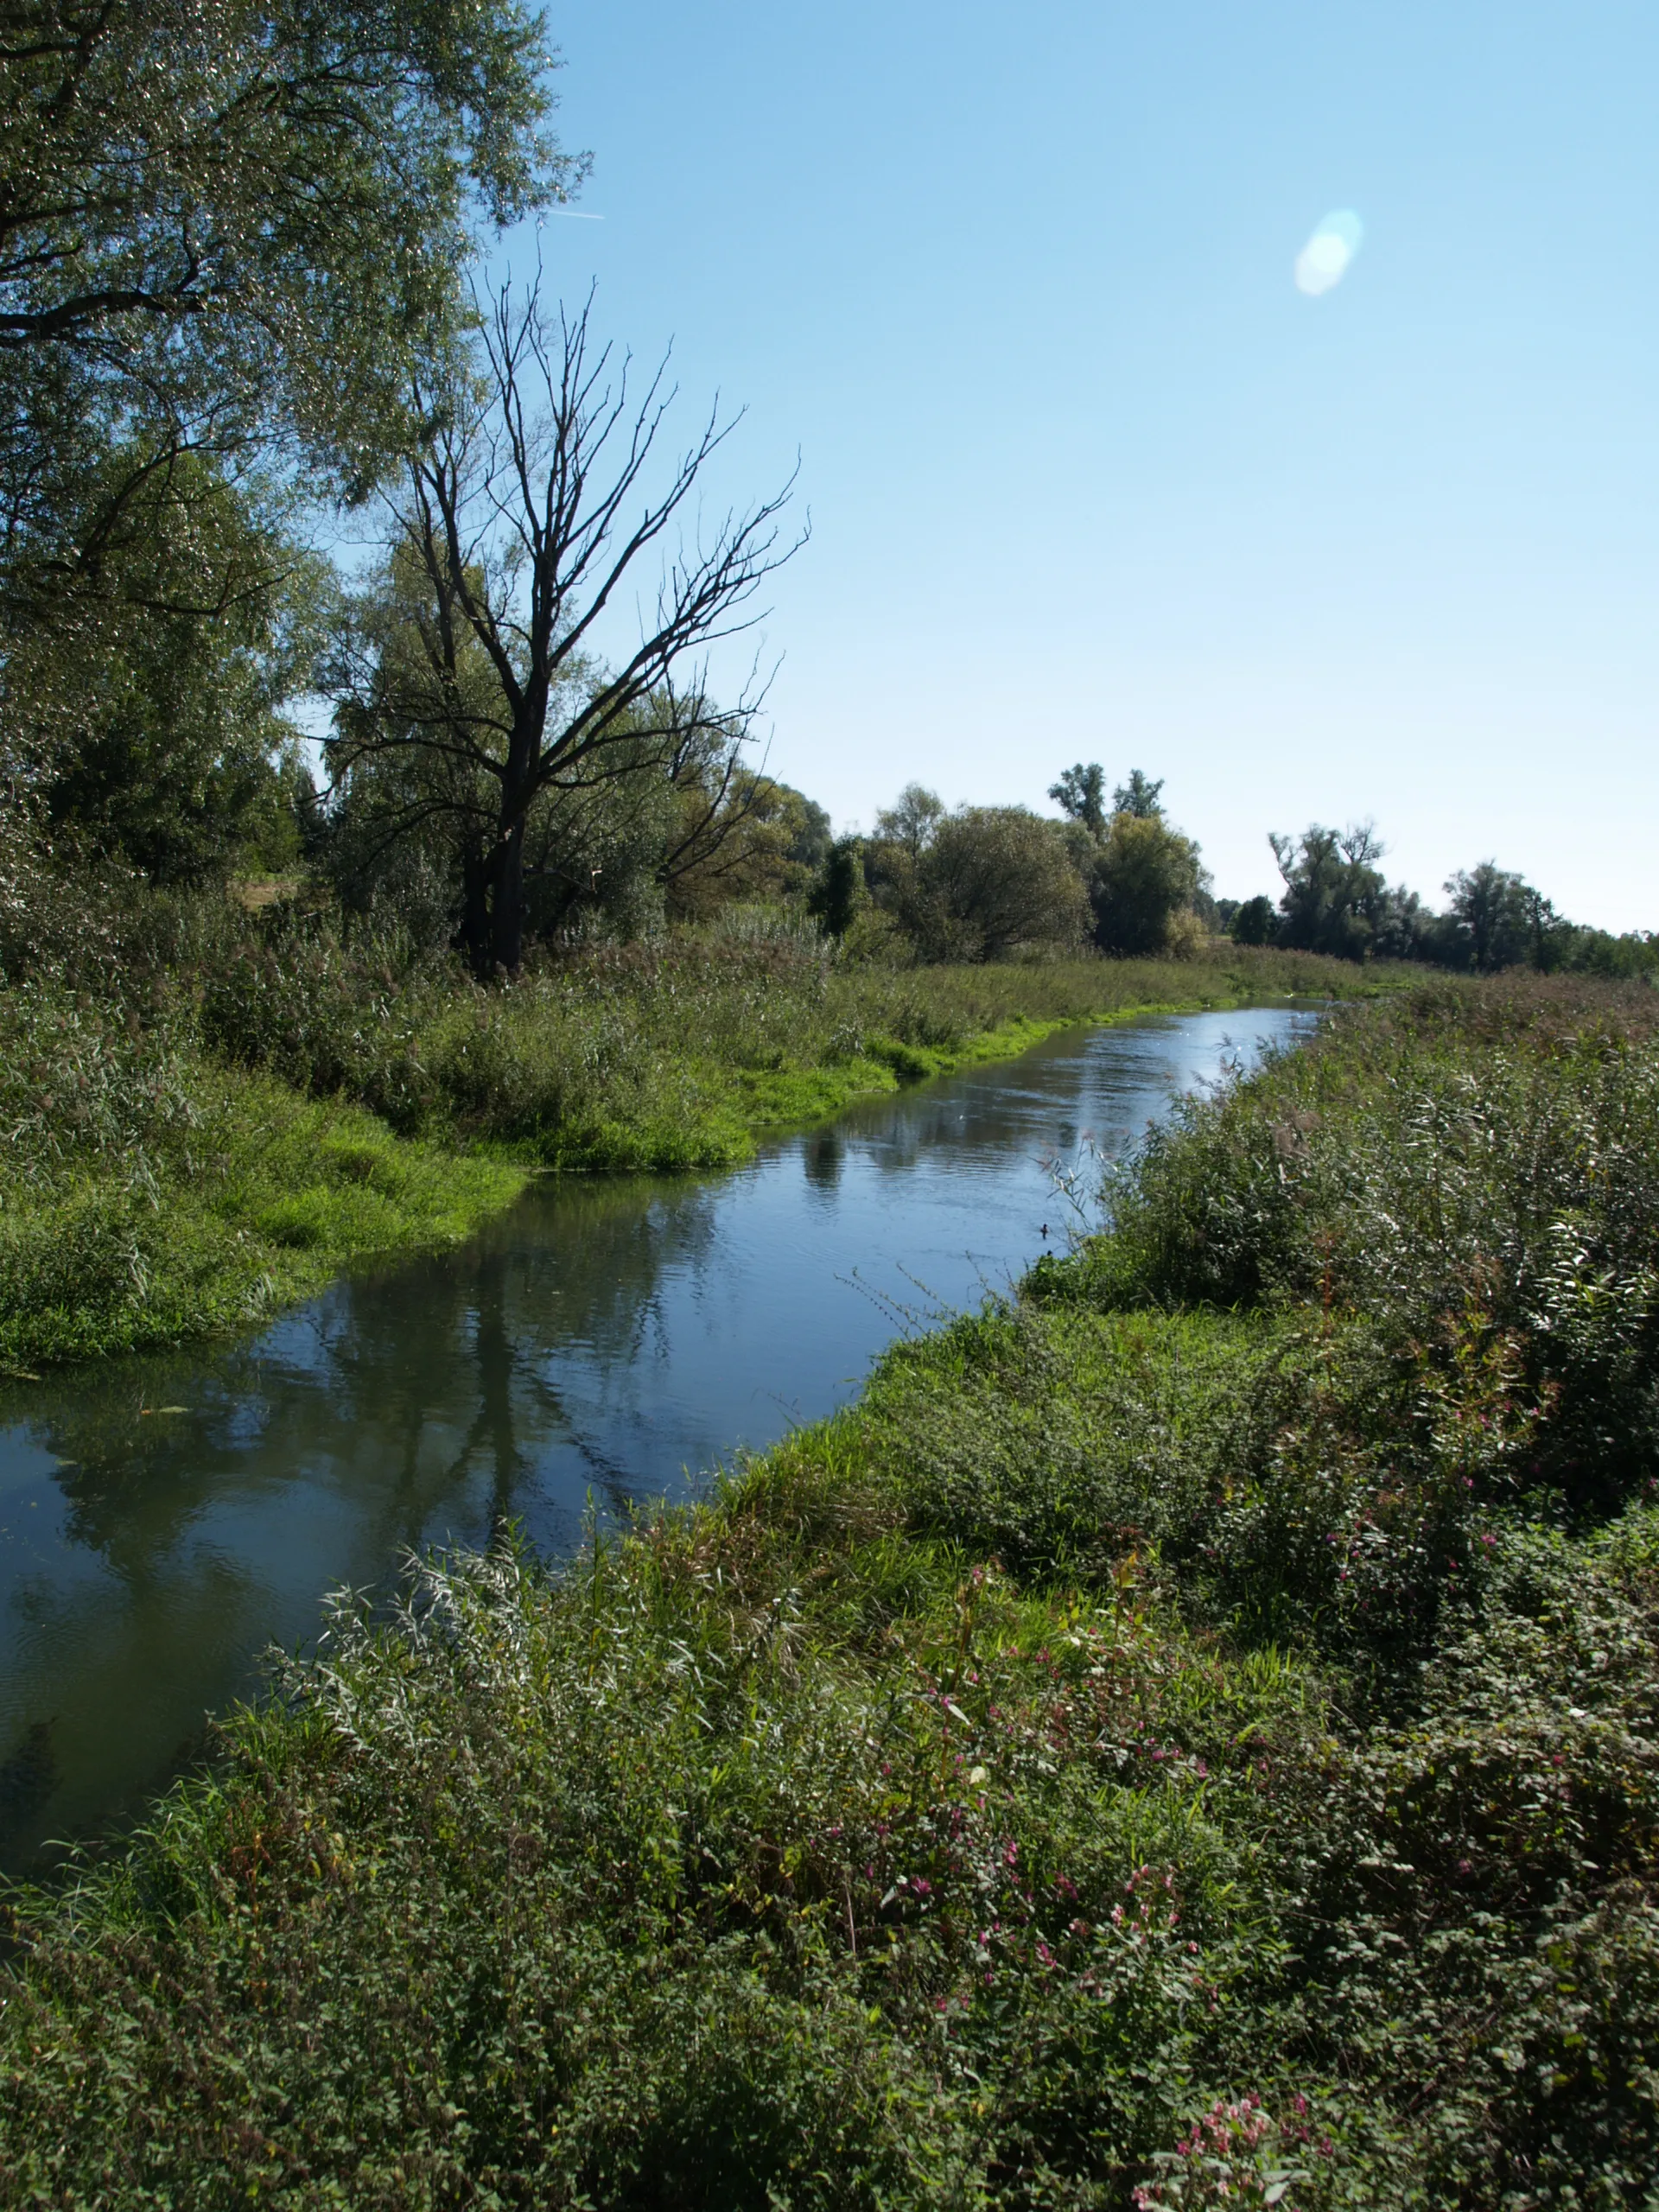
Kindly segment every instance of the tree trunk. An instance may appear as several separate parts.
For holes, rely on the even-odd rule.
[[[454,941],[458,948],[465,951],[475,978],[488,981],[492,962],[492,932],[488,892],[488,868],[484,855],[471,849],[462,857],[463,884],[462,911]]]
[[[524,825],[522,820],[508,830],[495,855],[492,923],[492,950],[493,968],[510,975],[517,972],[522,962],[524,881]]]

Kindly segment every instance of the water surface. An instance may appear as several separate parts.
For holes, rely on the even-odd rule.
[[[682,1492],[696,1474],[845,1403],[893,1336],[1007,1287],[1066,1230],[1052,1165],[1128,1148],[1172,1097],[1317,1018],[1281,1007],[1062,1033],[1025,1056],[853,1109],[832,1123],[776,1143],[747,1169],[714,1179],[635,1178],[543,1184],[458,1252],[351,1275],[249,1339],[74,1370],[0,1395],[0,1864],[28,1865],[46,1840],[82,1832],[139,1803],[200,1741],[205,1716],[255,1687],[260,1651],[309,1639],[327,1588],[382,1583],[410,1548],[484,1541],[510,1516],[556,1554],[579,1541],[584,1515]]]

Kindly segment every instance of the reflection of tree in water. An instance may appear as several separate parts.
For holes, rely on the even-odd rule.
[[[803,1141],[803,1164],[808,1183],[827,1197],[832,1197],[839,1188],[846,1151],[839,1133],[833,1128],[812,1133]]]
[[[556,1443],[576,1448],[613,1506],[626,1503],[628,1476],[596,1438],[581,1437],[545,1370],[572,1344],[600,1370],[631,1366],[642,1352],[664,1274],[705,1265],[714,1238],[714,1198],[706,1185],[622,1180],[540,1188],[461,1252],[346,1280],[306,1314],[283,1319],[251,1346],[120,1360],[29,1388],[5,1408],[65,1464],[54,1476],[68,1505],[67,1541],[99,1553],[131,1588],[148,1585],[162,1558],[175,1583],[178,1540],[221,1492],[320,1478],[348,1493],[359,1517],[353,1547],[359,1557],[385,1560],[419,1540],[446,1498],[486,1457],[490,1483],[487,1524],[510,1517],[526,1469]]]
[[[904,1176],[931,1154],[946,1162],[966,1153],[1024,1156],[1039,1144],[1064,1141],[1065,1130],[1076,1128],[1084,1062],[1076,1052],[1033,1071],[1021,1068],[1025,1080],[1016,1086],[1007,1078],[963,1077],[951,1084],[907,1096],[861,1144],[861,1130],[849,1130],[851,1143],[885,1177]]]
[[[26,1726],[19,1742],[0,1764],[0,1864],[10,1864],[34,1839],[34,1831],[59,1784],[60,1769],[54,1742],[55,1722],[38,1719]]]
[[[312,1307],[283,1318],[252,1344],[111,1362],[10,1394],[2,1410],[62,1462],[51,1477],[66,1500],[62,1539],[72,1551],[96,1553],[112,1580],[45,1576],[36,1592],[61,1613],[48,1656],[19,1612],[5,1623],[23,1726],[0,1746],[0,1859],[15,1866],[42,1835],[100,1815],[110,1799],[87,1796],[109,1754],[94,1744],[118,1709],[127,1762],[159,1782],[203,1707],[245,1687],[249,1658],[273,1633],[288,1641],[311,1633],[316,1599],[329,1583],[375,1581],[436,1529],[484,1541],[520,1510],[526,1479],[550,1453],[573,1453],[603,1507],[626,1510],[631,1474],[597,1434],[585,1435],[552,1378],[569,1346],[603,1370],[629,1367],[640,1352],[665,1272],[702,1268],[712,1247],[714,1206],[706,1186],[619,1182],[541,1190],[461,1252],[342,1281]],[[346,1512],[307,1510],[307,1485],[331,1493]]]

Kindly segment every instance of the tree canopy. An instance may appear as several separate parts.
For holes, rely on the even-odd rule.
[[[290,527],[306,503],[363,493],[423,429],[409,402],[416,367],[451,358],[470,310],[463,276],[480,224],[507,221],[566,191],[582,171],[551,137],[553,56],[540,14],[512,0],[0,0],[0,767],[10,785],[50,786],[54,818],[155,873],[224,856],[246,829],[248,803],[287,734],[273,714],[310,671],[298,642],[315,611],[319,573]],[[168,788],[181,802],[171,830],[164,820]]]
[[[564,190],[579,170],[551,139],[550,53],[541,16],[514,0],[0,0],[0,415],[7,535],[50,533],[65,483],[115,420],[208,444],[285,434],[343,484],[362,486],[408,441],[407,370],[453,331],[475,221],[508,222]]]

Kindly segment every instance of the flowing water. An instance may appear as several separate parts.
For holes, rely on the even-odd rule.
[[[312,1637],[329,1587],[383,1584],[411,1548],[484,1542],[510,1516],[550,1554],[578,1543],[587,1510],[607,1514],[687,1490],[702,1471],[844,1404],[892,1338],[1008,1287],[1069,1225],[1052,1175],[1086,1150],[1120,1155],[1172,1098],[1318,1018],[1285,1007],[1063,1033],[1025,1056],[855,1108],[831,1124],[776,1142],[747,1169],[715,1179],[547,1181],[457,1252],[351,1275],[250,1338],[75,1370],[0,1395],[0,1866],[28,1866],[46,1844],[126,1815],[201,1745],[206,1715],[257,1688],[260,1651]]]

